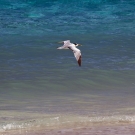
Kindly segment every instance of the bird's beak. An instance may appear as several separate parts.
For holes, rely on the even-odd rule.
[[[62,42],[63,44],[63,41],[59,41],[61,42],[57,42],[61,44]]]

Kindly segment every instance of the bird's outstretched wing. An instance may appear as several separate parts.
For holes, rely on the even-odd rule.
[[[59,49],[70,49],[68,47],[70,44],[70,40],[65,40],[67,41],[62,41],[58,43],[64,43],[64,45],[60,47],[56,48]]]
[[[79,66],[81,66],[81,60],[82,56],[81,55],[81,51],[80,50],[76,48],[76,51],[73,51],[75,57],[77,61]]]
[[[70,44],[70,40],[63,41],[64,43],[65,46],[66,44],[69,45]]]

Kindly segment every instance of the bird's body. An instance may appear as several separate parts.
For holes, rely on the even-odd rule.
[[[75,57],[78,62],[79,66],[81,66],[81,51],[77,48],[75,48],[81,44],[71,43],[70,40],[65,40],[67,41],[63,41],[59,43],[64,43],[64,45],[60,47],[56,48],[59,49],[69,49],[73,51]]]

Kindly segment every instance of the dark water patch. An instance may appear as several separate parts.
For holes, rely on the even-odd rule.
[[[19,79],[19,77],[17,82],[17,79],[6,79],[5,83],[1,81],[1,91],[6,91],[6,89],[12,92],[13,91],[17,94],[24,92],[25,93],[30,93],[33,91],[37,92],[37,94],[39,90],[41,93],[44,92],[50,93],[53,92],[56,94],[60,94],[60,92],[72,92],[70,93],[85,91],[91,91],[98,90],[102,92],[105,90],[109,90],[109,91],[113,89],[124,89],[133,88],[135,87],[134,78],[134,71],[126,71],[98,70],[89,70],[81,71],[78,73],[74,68],[74,72],[71,72],[72,70],[61,69],[63,70],[52,70],[50,73],[49,71],[44,73],[43,76],[38,76],[31,78]]]
[[[43,36],[22,36],[18,35],[10,36],[2,36],[0,43],[1,43],[0,50],[0,54],[1,58],[0,60],[1,68],[0,66],[1,76],[1,81],[4,80],[30,79],[34,78],[43,77],[47,75],[54,76],[57,70],[61,70],[61,74],[64,74],[64,71],[74,73],[75,70],[79,72],[85,70],[91,69],[108,70],[114,70],[118,71],[123,70],[134,70],[135,65],[134,64],[134,59],[135,55],[134,50],[134,36],[130,36],[122,35],[124,36],[102,35],[92,35],[86,34],[88,35],[71,35],[67,37],[64,36],[62,37],[58,35],[57,37]],[[57,50],[56,47],[60,46],[57,42],[66,39],[71,39],[72,42],[78,42],[84,46],[78,48],[82,50],[82,66],[83,67],[79,68],[73,54],[70,50]]]

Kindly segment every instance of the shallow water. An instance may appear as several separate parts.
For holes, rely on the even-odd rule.
[[[127,123],[132,124],[135,120],[135,80],[135,48],[134,44],[135,40],[135,34],[134,30],[135,26],[135,2],[132,0],[117,0],[113,1],[109,0],[90,0],[78,1],[72,0],[71,2],[62,0],[56,1],[43,1],[6,0],[2,0],[0,3],[0,57],[0,132],[4,134],[10,134],[12,130],[20,131],[36,128],[39,130],[42,128],[48,130],[57,127],[62,129],[65,126],[69,128],[86,127],[86,126],[90,127],[94,124],[110,124],[114,125]],[[56,48],[60,46],[57,42],[69,39],[80,44],[84,45],[78,48],[82,51],[82,66],[79,67],[71,51],[67,50],[57,50]],[[26,134],[26,132],[22,132],[19,134]]]

